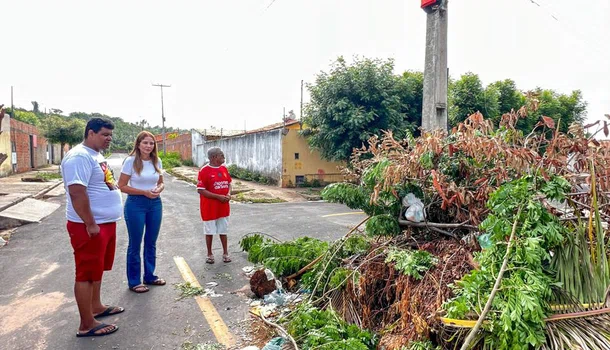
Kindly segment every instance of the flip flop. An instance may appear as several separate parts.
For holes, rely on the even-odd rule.
[[[118,330],[118,326],[114,325],[111,325],[103,323],[98,326],[92,329],[85,333],[81,333],[79,332],[75,335],[78,337],[86,337],[103,336],[114,333]],[[108,327],[110,326],[115,327],[111,330],[103,333],[94,333],[104,328]]]
[[[232,259],[228,256],[230,255],[223,255],[223,261],[224,263],[228,263],[232,261]]]
[[[210,264],[214,264],[215,261],[213,256],[208,256],[206,260],[206,263]]]
[[[132,291],[136,293],[145,293],[149,291],[149,288],[144,285],[139,285],[129,288]]]
[[[115,315],[124,312],[125,310],[124,308],[115,306],[109,306],[106,310],[99,314],[98,315],[94,315],[94,318],[100,318]]]
[[[160,286],[166,285],[166,281],[162,279],[157,279],[157,280],[150,282],[146,282],[143,284],[147,285],[151,285]]]

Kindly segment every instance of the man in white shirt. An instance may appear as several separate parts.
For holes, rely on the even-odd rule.
[[[112,269],[116,243],[116,223],[122,216],[122,199],[111,170],[100,151],[109,147],[114,127],[111,121],[100,118],[93,118],[86,124],[84,141],[70,150],[62,161],[61,170],[66,190],[66,206],[67,228],[74,252],[76,271],[74,291],[80,315],[80,324],[77,337],[102,336],[116,332],[119,328],[113,324],[108,325],[97,321],[96,318],[118,314],[125,310],[120,307],[108,306],[101,304],[101,283],[103,272]]]

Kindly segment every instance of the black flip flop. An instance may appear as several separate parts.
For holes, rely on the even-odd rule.
[[[94,315],[94,318],[100,318],[114,315],[119,314],[125,311],[125,309],[121,307],[111,306],[109,306],[106,310],[101,313],[97,315]],[[119,311],[114,311],[117,310]]]
[[[146,286],[142,284],[141,284],[134,287],[128,288],[132,291],[139,294],[148,292],[149,290],[150,289]]]
[[[86,333],[77,333],[76,336],[79,337],[88,337],[103,336],[111,334],[117,331],[119,327],[115,325],[111,325],[103,323],[98,326],[90,330]],[[107,332],[101,333],[94,333],[104,328],[109,326],[113,326],[115,328]]]

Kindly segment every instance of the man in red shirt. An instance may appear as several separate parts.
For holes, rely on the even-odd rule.
[[[225,157],[221,149],[217,147],[212,147],[207,152],[209,163],[201,168],[198,175],[198,179],[197,190],[200,195],[200,211],[203,222],[203,230],[206,237],[207,255],[206,263],[214,264],[214,257],[212,253],[212,241],[214,235],[219,235],[223,249],[223,262],[231,262],[228,252],[227,241],[228,224],[230,213],[230,207],[229,202],[231,198],[230,192],[232,180],[228,171],[224,165]]]

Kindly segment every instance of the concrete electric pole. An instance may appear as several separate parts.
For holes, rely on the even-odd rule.
[[[421,6],[427,14],[426,41],[426,45],[423,96],[422,127],[423,131],[431,131],[439,129],[448,130],[448,105],[447,101],[448,87],[447,50],[448,22],[448,0],[421,0]]]
[[[163,88],[166,87],[171,87],[171,85],[155,84],[151,84],[154,86],[160,87],[161,91],[161,97],[162,117],[162,129],[163,149],[163,155],[166,155],[166,142],[165,121],[164,113],[163,92]]]

